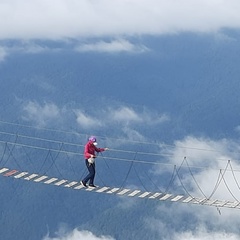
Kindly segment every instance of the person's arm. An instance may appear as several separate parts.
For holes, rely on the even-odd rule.
[[[98,152],[102,152],[110,149],[108,148],[97,148],[95,145],[95,151]]]

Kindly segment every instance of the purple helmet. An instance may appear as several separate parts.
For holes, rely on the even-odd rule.
[[[88,140],[92,142],[96,142],[96,137],[95,136],[91,136],[91,138],[90,136]]]

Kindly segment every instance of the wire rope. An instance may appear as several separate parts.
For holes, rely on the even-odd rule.
[[[229,164],[228,162],[224,170],[224,172],[222,175],[221,171],[222,173],[222,169],[220,169],[217,181],[215,186],[212,192],[208,198],[206,199],[211,199],[213,195],[214,195],[218,188],[221,182],[223,177],[225,174]]]
[[[7,146],[7,141],[4,145],[4,150],[0,160],[0,165],[3,160],[6,152]]]
[[[144,184],[143,183],[141,179],[136,170],[135,166],[133,164],[133,169],[138,179],[145,191],[148,191]]]
[[[22,148],[27,158],[35,172],[37,171],[35,170],[37,170],[30,157],[25,148],[26,147],[21,147],[21,150]]]
[[[144,171],[144,173],[147,177],[150,182],[151,182],[153,186],[161,192],[163,192],[155,182],[150,178],[148,174]]]
[[[4,164],[4,165],[7,164],[8,161],[11,155],[11,153],[14,149],[15,148],[17,143],[18,136],[17,134],[14,142],[14,143],[11,144],[13,145],[10,151],[10,149],[9,149],[7,141],[6,144],[7,149],[8,147],[9,153],[9,154]]]
[[[31,139],[43,141],[54,143],[62,143],[62,141],[50,139],[44,138],[35,137],[24,135],[22,135],[18,134],[19,137]],[[138,155],[142,155],[159,156],[172,156],[172,154],[157,153],[145,152],[139,152],[138,150]],[[118,152],[126,153],[130,153],[134,154],[136,152],[134,151],[129,151],[117,149],[111,148],[111,151]],[[205,151],[211,151],[220,152],[218,151],[208,149],[198,148],[188,147],[184,147],[182,148],[191,149]],[[65,142],[63,143],[66,145],[67,145],[79,147],[83,147],[85,145],[80,144]],[[5,134],[11,135],[15,135],[15,133],[0,132],[0,133]],[[226,159],[216,159],[219,161],[226,161]],[[174,147],[176,146],[168,145],[166,146],[170,147]]]
[[[21,166],[19,165],[16,159],[13,154],[13,150],[12,152],[7,144],[8,151],[9,149],[9,153],[10,155],[8,156],[11,156],[19,169],[22,170]]]
[[[52,132],[56,132],[68,134],[72,134],[87,137],[85,136],[89,135],[91,134],[82,133],[78,133],[71,131],[72,132],[68,131],[55,129],[36,127],[30,126],[29,125],[19,124],[14,123],[1,120],[0,119],[0,123],[1,123],[18,126],[21,127],[31,128],[35,129],[48,131]],[[175,148],[176,146],[174,145],[162,143],[161,144],[159,143],[150,142],[138,141],[130,140],[126,139],[112,138],[104,136],[99,136],[97,137],[111,139],[127,142],[126,141],[135,143],[151,145],[170,147]],[[178,148],[189,149],[202,151],[219,152],[221,151],[217,150],[211,149],[192,147],[178,146]]]
[[[191,168],[190,168],[186,157],[185,156],[185,161],[187,165],[189,171],[196,185],[204,197],[207,198],[207,197],[203,191],[202,190],[195,178],[191,170]]]
[[[230,161],[229,161],[232,174],[234,178],[236,184],[239,190],[240,190],[240,187],[235,175]]]
[[[179,171],[177,169],[176,174],[176,175],[178,178],[182,187],[187,194],[189,196],[194,199],[195,199],[189,192],[185,186],[184,185],[179,175]]]
[[[230,189],[227,183],[225,180],[224,176],[222,175],[222,179],[223,179],[223,181],[228,191],[228,190],[232,197],[238,202],[240,201],[234,195]],[[221,173],[222,174],[222,173]]]
[[[102,153],[101,151],[100,154],[103,159],[105,164],[110,172],[111,176],[112,174],[112,178],[113,178],[115,183],[117,184],[117,181],[114,174],[109,165],[105,159],[105,158]]]
[[[49,149],[44,159],[43,163],[40,168],[39,170],[40,174],[42,170],[47,160],[47,159],[49,156],[51,150]]]
[[[80,153],[79,152],[67,151],[59,151],[59,149],[55,149],[51,148],[51,149],[45,147],[41,147],[28,144],[24,144],[18,143],[8,142],[8,144],[19,146],[22,146],[35,149],[48,151],[49,150],[56,152],[72,154],[82,156],[84,155]],[[162,165],[169,166],[174,166],[174,164],[170,163],[165,163],[153,161],[135,160],[130,159],[126,158],[110,157],[108,159],[119,161],[123,161],[130,162],[134,161],[135,163],[150,164]],[[209,169],[209,167],[196,166],[192,165],[189,167],[199,169]],[[232,171],[239,172],[240,172],[240,169],[235,169]],[[219,169],[210,168],[213,170],[215,170],[219,171]],[[0,143],[6,143],[4,142],[0,140]],[[228,171],[230,171],[229,169]]]
[[[55,162],[58,157],[60,152],[58,152],[56,156],[55,155],[54,159],[50,150],[50,158],[52,161],[52,163],[49,168],[47,171],[45,171],[44,176],[49,170],[50,169],[52,169],[50,168],[54,165],[61,177],[63,177],[56,165]],[[61,151],[63,144],[61,144],[59,151]]]
[[[183,165],[184,161],[184,158],[183,161],[182,161],[180,166],[179,166],[177,170],[176,165],[174,165],[174,169],[172,175],[172,176],[169,183],[167,189],[166,187],[165,194],[167,192],[173,183],[177,175],[177,174],[180,170]],[[176,171],[176,175],[175,173]]]
[[[120,188],[122,189],[124,186],[131,171],[132,167],[134,163],[133,160],[130,165],[129,169],[125,178]],[[134,157],[134,161],[137,155],[137,152],[136,152]]]
[[[67,162],[68,162],[70,166],[71,172],[73,172],[74,176],[77,177],[77,175],[75,169],[72,164],[70,159],[67,153],[65,153],[65,154],[67,158]]]

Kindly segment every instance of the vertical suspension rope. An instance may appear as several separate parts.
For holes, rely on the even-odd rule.
[[[137,153],[136,151],[133,161],[131,161],[131,165],[130,166],[126,176],[120,188],[122,189],[124,186],[126,182],[131,170],[134,163],[135,158],[136,160]]]
[[[51,150],[50,153],[49,152],[52,162],[52,163],[49,168],[49,169],[45,171],[44,175],[48,172],[50,168],[54,165],[61,177],[63,178],[63,177],[56,165],[55,162],[59,155],[63,146],[63,143],[62,143],[57,154],[53,159],[53,157],[51,153]]]
[[[4,146],[4,150],[2,156],[0,160],[0,165],[3,160],[6,152],[7,146],[7,142],[5,142]]]
[[[114,181],[117,185],[117,181],[111,169],[105,159],[105,157],[104,157],[102,152],[100,152],[101,157],[103,158],[104,162],[111,174],[113,179],[114,179]]]
[[[166,189],[164,193],[166,193],[169,189],[173,183],[175,179],[183,164],[185,160],[183,159],[182,163],[181,164],[177,170],[176,165],[174,165],[174,169],[172,175],[172,176],[169,183],[167,188]],[[176,171],[176,175],[175,173]]]
[[[205,198],[207,198],[207,197],[200,187],[193,174],[191,170],[187,160],[186,157],[184,158],[187,165],[189,171],[196,185]]]
[[[11,149],[10,151],[10,147],[9,149],[8,145],[6,141],[6,146],[9,150],[9,154],[4,164],[4,165],[7,164],[8,161],[11,155],[11,154],[13,151],[16,145],[18,137],[18,134],[16,134],[16,137],[12,148]]]
[[[167,193],[175,179],[176,165],[174,165],[173,171],[171,177],[171,178],[167,187],[164,192],[165,193]]]
[[[222,175],[222,169],[220,169],[219,175],[215,186],[211,194],[210,195],[207,199],[211,199],[213,195],[214,195],[218,188],[220,184],[223,179],[223,177],[225,174],[229,164],[229,162],[228,162],[224,170],[224,172]]]
[[[229,160],[231,171],[234,178],[236,184],[239,190],[240,190],[240,187],[238,182],[234,173],[234,171],[231,164],[230,160]]]
[[[233,198],[238,202],[240,201],[234,196],[234,195],[230,189],[226,181],[225,180],[224,175],[222,175],[222,178],[225,185],[227,189]],[[221,174],[222,174],[222,173],[221,172]]]

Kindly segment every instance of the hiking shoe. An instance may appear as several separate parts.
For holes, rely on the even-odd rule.
[[[97,188],[95,187],[98,187],[93,184],[89,184],[89,187]]]
[[[87,187],[86,183],[82,181],[80,183],[85,187]]]

